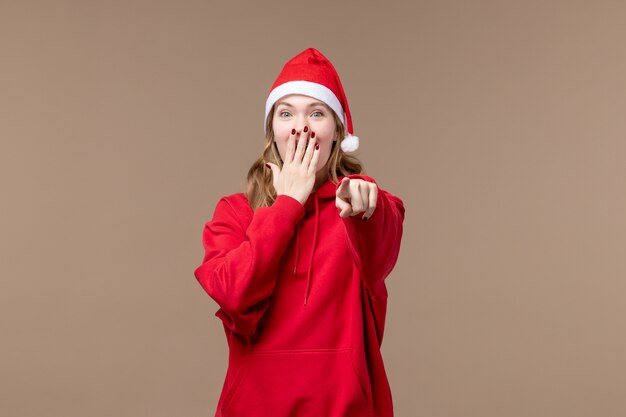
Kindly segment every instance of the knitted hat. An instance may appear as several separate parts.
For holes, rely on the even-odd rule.
[[[347,136],[341,141],[341,147],[344,152],[353,152],[359,147],[359,138],[352,135],[353,131],[352,122],[347,99],[338,75],[331,62],[315,48],[308,48],[289,60],[284,66],[281,72],[271,88],[266,103],[264,125],[264,129],[267,130],[268,115],[273,105],[284,96],[291,94],[303,94],[322,101],[332,109],[338,116],[347,132]]]

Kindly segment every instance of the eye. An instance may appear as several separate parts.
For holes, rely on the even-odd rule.
[[[280,117],[287,117],[290,113],[286,111],[281,111],[280,113]]]
[[[320,111],[315,111],[311,114],[314,115],[318,114],[319,116],[316,117],[322,117],[323,115],[324,114]]]

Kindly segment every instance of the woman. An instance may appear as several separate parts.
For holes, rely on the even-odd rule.
[[[372,178],[363,174],[359,160],[345,153],[358,149],[358,139],[353,133],[348,103],[335,68],[318,50],[309,47],[286,63],[271,89],[266,103],[265,118],[266,139],[263,154],[249,170],[247,192],[224,197],[217,203],[212,220],[206,223],[202,236],[205,254],[202,264],[195,271],[196,279],[220,307],[215,315],[222,320],[229,347],[228,370],[217,406],[216,417],[262,416],[385,417],[393,415],[392,398],[380,350],[384,329],[387,301],[385,280],[395,265],[399,252],[404,214],[403,201],[379,187]]]

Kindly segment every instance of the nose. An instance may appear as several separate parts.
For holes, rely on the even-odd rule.
[[[298,117],[295,122],[295,128],[297,133],[301,134],[306,126],[307,126],[306,119],[302,117]]]

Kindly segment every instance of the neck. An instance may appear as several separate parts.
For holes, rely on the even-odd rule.
[[[327,181],[328,177],[328,173],[327,169],[321,169],[323,170],[319,170],[316,174],[316,178],[315,183],[312,191],[316,191],[320,187]]]

